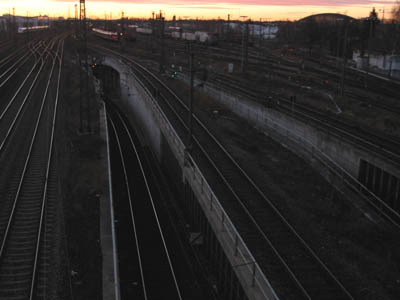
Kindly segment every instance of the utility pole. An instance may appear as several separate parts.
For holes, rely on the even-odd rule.
[[[374,19],[370,18],[370,26],[369,30],[368,45],[368,52],[367,69],[365,74],[364,87],[367,88],[368,86],[368,79],[370,67],[370,60],[371,46],[371,42],[373,27],[373,20]]]
[[[231,21],[230,23],[230,14],[228,14],[228,24],[227,35],[227,39],[230,40],[230,29],[231,31],[230,25]]]
[[[14,44],[14,48],[18,47],[17,46],[17,29],[16,24],[15,11],[15,7],[13,7],[13,11],[12,24],[11,29],[10,27],[12,34],[12,36]]]
[[[249,21],[246,21],[246,22],[244,25],[242,21],[242,56],[241,67],[241,71],[243,74],[246,73],[247,69],[248,61],[248,48],[249,28]],[[242,16],[240,17],[244,19],[243,20],[248,17],[246,16]]]
[[[30,26],[29,15],[29,11],[27,11],[26,19],[27,23],[27,36],[26,34],[27,44],[28,44],[30,40]]]
[[[346,25],[345,30],[344,40],[343,49],[343,58],[342,67],[341,86],[341,96],[344,97],[345,95],[345,76],[347,60],[346,51],[347,53],[347,47],[348,29],[348,25]]]
[[[188,123],[189,127],[188,148],[189,153],[192,149],[193,143],[193,104],[194,84],[194,55],[192,47],[192,43],[189,41],[188,45],[189,57],[189,63],[190,81],[189,102],[189,118]]]
[[[85,0],[80,0],[80,32],[79,36],[80,40],[80,50],[79,54],[80,62],[80,122],[80,133],[91,133],[91,118],[90,113],[91,109],[90,105],[89,88],[88,65],[87,42],[87,24],[86,13]],[[84,122],[84,112],[86,115],[86,127],[85,129]]]
[[[338,28],[337,43],[336,60],[337,64],[336,62],[336,67],[338,67],[339,63],[340,47],[340,42],[341,32],[341,28],[337,27]]]
[[[151,40],[151,52],[154,53],[154,47],[155,31],[155,13],[153,10],[152,14],[151,27],[152,25]]]
[[[194,113],[193,109],[194,99],[194,83],[195,75],[198,71],[203,73],[202,79],[203,83],[207,80],[207,69],[203,68],[195,68],[194,59],[194,51],[193,49],[194,45],[193,41],[187,41],[187,52],[189,56],[189,68],[190,78],[189,101],[189,105],[188,128],[188,141],[186,151],[189,155],[193,148],[193,123]]]
[[[125,40],[125,26],[124,11],[122,11],[121,16],[121,31],[119,35],[120,42],[121,52],[124,52]]]
[[[164,24],[165,19],[163,15],[162,16],[162,11],[160,11],[159,18],[159,25],[160,43],[160,48],[159,67],[159,72],[162,73],[164,72],[164,64],[165,60],[164,55],[165,57],[164,40],[164,30],[165,22]]]
[[[75,13],[75,19],[74,21],[75,25],[74,23],[75,27],[75,37],[78,38],[79,29],[78,28],[78,13],[77,4],[74,5]]]

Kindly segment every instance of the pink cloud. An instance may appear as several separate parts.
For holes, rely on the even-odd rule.
[[[201,7],[204,5],[205,7],[218,5],[223,6],[231,4],[232,5],[253,5],[268,6],[270,5],[277,6],[337,6],[374,5],[391,5],[395,3],[395,1],[375,0],[282,0],[228,0],[224,1],[212,0],[200,1],[196,0],[192,1],[174,0],[156,0],[151,3],[155,5],[157,4],[176,5],[186,7],[197,6]],[[127,4],[149,4],[149,2],[144,0],[119,0],[115,1],[99,0],[90,0],[90,2],[117,2]],[[76,2],[76,0],[52,0],[58,2]]]

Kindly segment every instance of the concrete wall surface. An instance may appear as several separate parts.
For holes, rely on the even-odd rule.
[[[379,168],[400,180],[400,165],[385,155],[376,153],[342,137],[335,133],[297,118],[289,112],[284,114],[276,109],[268,107],[263,104],[232,93],[210,83],[203,84],[202,90],[218,102],[250,123],[264,133],[309,161],[312,166],[316,167],[323,176],[341,191],[345,187],[362,199],[376,207],[384,207],[392,214],[393,207],[389,207],[386,203],[387,199],[380,199],[378,191],[370,190],[366,187],[365,182],[360,182],[359,178],[360,166],[362,160]],[[189,82],[189,77],[181,74],[183,81]],[[201,84],[197,80],[195,85]]]
[[[160,161],[161,155],[161,149],[160,145],[161,135],[165,138],[172,152],[183,171],[184,177],[189,184],[193,191],[223,249],[247,296],[250,300],[273,299],[278,299],[273,289],[250,252],[222,207],[207,181],[191,157],[186,153],[184,144],[151,94],[137,79],[126,63],[110,57],[106,57],[103,63],[115,69],[120,73],[121,87],[121,98],[120,107],[124,108],[124,112],[135,117],[141,128],[147,135],[151,143],[151,147]]]
[[[285,138],[294,141],[301,147],[307,149],[308,152],[320,152],[320,156],[331,162],[335,163],[355,178],[357,178],[361,159],[379,166],[386,171],[398,177],[400,176],[400,166],[396,164],[386,156],[377,154],[367,150],[330,132],[325,129],[316,127],[303,121],[297,119],[288,113],[283,113],[259,103],[231,93],[215,86],[211,84],[205,84],[202,90],[235,113],[248,121],[266,134],[278,133],[282,138],[281,142],[285,145]],[[292,150],[297,153],[297,148]]]
[[[122,110],[129,116],[134,119],[135,123],[140,125],[147,137],[147,140],[151,143],[151,147],[159,160],[161,157],[161,134],[160,129],[156,125],[156,120],[150,104],[149,96],[145,93],[140,85],[135,78],[135,76],[129,66],[118,60],[106,56],[103,64],[111,67],[117,71],[120,75],[121,98],[121,102],[117,103]]]

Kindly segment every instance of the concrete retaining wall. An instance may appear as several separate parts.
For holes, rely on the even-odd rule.
[[[112,58],[106,57],[103,63],[115,69],[120,73],[121,85],[121,101],[119,105],[125,112],[135,118],[134,122],[138,124],[147,136],[152,148],[160,161],[161,159],[161,137],[164,137],[179,165],[183,172],[183,179],[187,181],[200,205],[221,245],[248,298],[253,300],[270,299],[278,299],[268,281],[250,252],[227,215],[198,167],[189,155],[185,155],[185,146],[154,99],[144,86],[137,80],[126,64]]]
[[[321,128],[317,128],[306,123],[298,120],[291,116],[267,107],[261,104],[230,93],[217,88],[210,84],[204,86],[203,90],[222,104],[230,109],[237,114],[250,122],[268,135],[273,132],[294,141],[309,151],[320,151],[354,177],[357,178],[361,159],[378,166],[397,177],[400,177],[400,166],[396,165],[390,160],[385,157],[372,153]],[[291,150],[297,152],[296,148]]]
[[[331,169],[335,168],[335,173],[345,173],[349,183],[360,185],[357,181],[359,175],[360,163],[363,160],[380,168],[398,178],[400,178],[400,165],[395,163],[386,156],[377,154],[338,136],[324,128],[319,128],[306,122],[299,120],[287,113],[282,113],[274,109],[223,89],[210,83],[200,85],[204,87],[198,89],[206,93],[221,104],[248,121],[254,126],[290,149],[295,153],[301,152],[302,156],[307,159],[314,165],[316,159],[325,166],[325,170],[320,171],[326,175],[326,168]],[[189,77],[183,74],[179,74],[184,82],[189,83]],[[196,80],[195,85],[201,84]],[[365,190],[364,186],[358,188]]]
[[[150,103],[149,96],[141,89],[128,65],[118,60],[112,58],[106,57],[103,64],[111,67],[120,73],[121,101],[118,105],[120,108],[134,120],[135,124],[139,124],[151,145],[150,145],[159,161],[161,158],[161,133],[160,129],[157,125],[155,116]]]

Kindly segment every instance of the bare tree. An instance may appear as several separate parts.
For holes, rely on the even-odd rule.
[[[393,5],[391,13],[393,21],[397,23],[400,23],[400,0],[397,0],[395,4]]]
[[[391,13],[392,19],[392,23],[390,27],[390,31],[394,41],[393,40],[392,54],[396,53],[396,52],[400,51],[400,42],[399,44],[400,36],[400,30],[399,26],[400,22],[400,0],[396,0],[396,3],[393,5]]]

